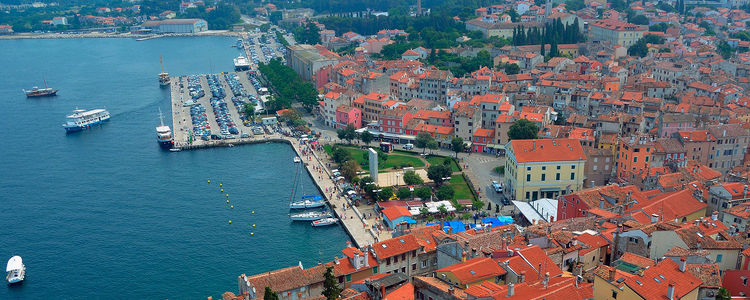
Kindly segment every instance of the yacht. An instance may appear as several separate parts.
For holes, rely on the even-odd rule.
[[[173,147],[174,143],[172,132],[169,126],[163,124],[163,114],[159,108],[160,126],[156,127],[157,140],[161,147],[165,149],[170,149]]]
[[[303,196],[301,200],[292,202],[290,204],[290,209],[302,209],[315,208],[325,206],[325,202],[321,196],[315,196],[310,195],[306,196]]]
[[[332,215],[329,211],[305,211],[307,212],[303,212],[295,214],[291,214],[290,217],[292,221],[313,221],[325,218],[329,218],[333,216]]]
[[[234,63],[235,71],[245,71],[250,70],[250,64],[247,58],[243,56],[240,56],[234,59]]]
[[[293,162],[296,163],[300,163],[301,161],[300,157],[297,156],[293,158]]]
[[[103,109],[86,110],[80,109],[76,109],[73,114],[66,116],[67,122],[62,125],[67,132],[71,132],[80,131],[88,128],[92,126],[110,120],[110,114],[107,110]]]
[[[163,60],[161,56],[160,57],[161,73],[158,74],[159,83],[161,87],[164,87],[170,84],[170,77],[168,73],[166,72],[164,72],[163,64]]]
[[[10,258],[7,264],[6,271],[6,278],[9,284],[19,283],[23,281],[25,277],[25,273],[26,269],[24,265],[20,256],[14,256]]]
[[[319,227],[336,224],[338,221],[338,219],[334,218],[330,217],[332,218],[325,218],[313,221],[311,225],[314,227]]]

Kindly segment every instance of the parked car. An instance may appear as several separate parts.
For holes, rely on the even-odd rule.
[[[403,149],[408,150],[412,150],[414,147],[414,145],[410,143],[406,144],[403,147]]]

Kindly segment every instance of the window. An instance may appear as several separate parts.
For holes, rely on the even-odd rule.
[[[343,276],[339,276],[338,278],[338,282],[341,283],[345,282],[344,281],[344,277]]]
[[[556,173],[556,178],[554,179],[559,181],[560,179],[560,173]]]
[[[406,273],[406,267],[402,267],[401,270],[402,273]]]
[[[421,264],[421,268],[426,268],[427,266],[428,261],[426,260],[422,260]]]
[[[571,173],[570,178],[570,180],[574,180],[575,178],[575,173]]]
[[[527,182],[530,182],[531,180],[531,174],[527,174],[526,179]]]
[[[639,157],[634,156],[633,158],[633,162],[636,163],[637,163],[637,158]]]
[[[616,299],[617,297],[618,292],[613,290],[612,293],[612,298]]]
[[[559,170],[561,169],[561,166],[558,165],[557,167],[556,165],[556,169]]]
[[[386,265],[390,265],[391,263],[391,262],[390,258],[386,258]]]
[[[645,158],[645,162],[648,162],[649,161],[649,157],[647,155]]]
[[[717,254],[716,258],[716,262],[718,263],[722,261],[723,255],[721,254]]]
[[[351,274],[347,274],[346,277],[346,282],[351,282]]]
[[[405,253],[403,254],[402,254],[401,258],[404,262],[406,259],[406,253]]]
[[[373,269],[373,274],[378,274],[378,266],[374,266]]]
[[[416,257],[416,250],[413,250],[412,252],[412,256],[413,258]]]
[[[417,266],[417,264],[415,263],[413,264],[412,265],[412,271],[415,271]]]
[[[572,164],[571,169],[575,169],[576,167],[577,166],[573,165]]]
[[[597,167],[599,166],[595,165],[593,167],[593,171],[597,171],[598,168]]]
[[[531,171],[531,167],[527,167],[526,169],[527,171]]]
[[[543,171],[546,170],[546,166],[543,166],[541,167]]]
[[[394,256],[393,259],[394,264],[397,263],[398,263],[398,256]]]
[[[541,181],[545,181],[546,179],[546,174],[541,174]]]

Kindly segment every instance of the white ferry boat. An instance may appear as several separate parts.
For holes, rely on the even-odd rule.
[[[234,59],[235,72],[236,71],[245,71],[250,70],[250,64],[249,60],[245,57],[244,56],[240,56]]]
[[[174,146],[174,142],[172,133],[171,128],[163,123],[163,115],[160,109],[159,111],[160,125],[161,126],[157,126],[156,129],[157,136],[156,137],[158,142],[162,148],[166,149],[170,149]]]
[[[308,212],[304,212],[290,215],[291,220],[296,221],[313,221],[325,218],[329,218],[332,217],[331,213],[327,211],[306,211]]]
[[[107,110],[103,109],[85,110],[80,109],[76,109],[73,114],[66,116],[67,122],[62,125],[67,132],[71,132],[80,131],[88,128],[94,125],[99,124],[106,121],[110,119],[110,114]]]
[[[20,256],[12,256],[8,262],[6,268],[6,278],[9,284],[19,283],[23,281],[25,277],[25,271],[26,269],[24,265]]]

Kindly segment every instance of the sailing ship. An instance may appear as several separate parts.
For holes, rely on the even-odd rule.
[[[156,126],[157,140],[161,147],[165,149],[170,149],[173,147],[174,143],[172,132],[169,126],[165,125],[163,122],[163,115],[160,109],[159,110],[160,126]]]
[[[164,72],[163,63],[163,59],[161,55],[160,57],[161,73],[158,75],[160,86],[164,87],[170,84],[170,78],[168,73]]]
[[[26,90],[24,89],[23,91],[27,97],[36,97],[51,96],[55,96],[58,91],[58,89],[56,89],[48,88],[45,79],[43,79],[44,83],[44,88],[39,88],[35,86],[30,90]]]

